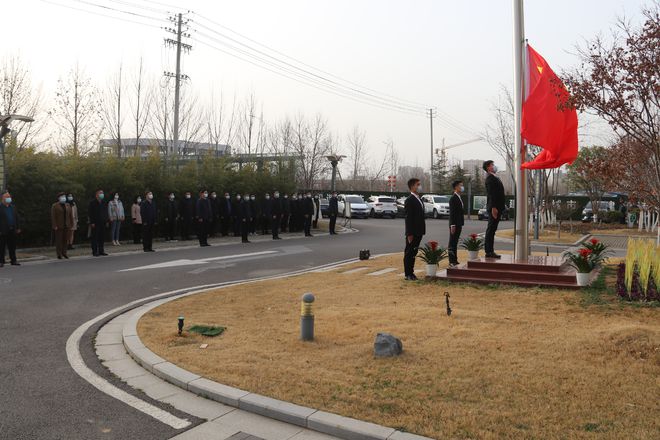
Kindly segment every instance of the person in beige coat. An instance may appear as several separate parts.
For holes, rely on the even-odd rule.
[[[59,259],[63,258],[68,259],[67,252],[67,242],[69,234],[69,231],[73,224],[73,218],[71,205],[67,203],[67,198],[65,193],[59,193],[57,196],[57,200],[51,207],[51,218],[52,228],[54,232],[57,257]]]

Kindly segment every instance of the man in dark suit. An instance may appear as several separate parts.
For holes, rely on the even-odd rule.
[[[262,199],[259,204],[260,208],[260,217],[258,222],[261,228],[262,235],[268,235],[271,225],[273,205],[273,200],[271,200],[269,193],[265,193],[264,199]]]
[[[282,205],[281,226],[281,232],[285,232],[289,231],[289,221],[291,206],[288,194],[284,194],[284,197],[282,201]]]
[[[142,234],[143,252],[155,252],[152,247],[153,243],[153,232],[157,223],[157,209],[154,201],[153,200],[153,194],[150,190],[145,193],[145,198],[140,205],[140,212],[142,220]]]
[[[2,199],[0,205],[0,267],[3,267],[5,263],[5,249],[9,250],[8,251],[11,265],[15,266],[19,266],[16,255],[16,249],[17,235],[21,233],[19,217],[16,209],[13,204],[11,195],[7,192],[2,195]]]
[[[270,207],[271,223],[272,236],[273,240],[277,240],[281,239],[279,236],[279,227],[281,222],[282,210],[282,201],[280,197],[279,191],[275,191]]]
[[[104,194],[103,190],[97,190],[95,194],[95,198],[91,201],[88,207],[88,216],[89,220],[91,245],[93,256],[106,256],[104,249],[105,230],[109,221],[109,215],[107,207],[104,201]]]
[[[248,239],[248,235],[250,227],[249,223],[252,216],[250,209],[250,204],[248,198],[241,198],[237,210],[237,218],[239,223],[239,227],[242,240],[242,243],[251,243]],[[237,197],[241,197],[238,194]]]
[[[165,208],[165,220],[166,236],[165,234],[166,241],[175,241],[176,227],[179,214],[178,213],[178,208],[177,204],[175,200],[175,195],[172,191],[171,193],[169,193]]]
[[[305,237],[312,237],[311,229],[315,206],[312,197],[311,193],[307,193],[300,203],[299,207],[301,207],[303,216],[303,225],[304,233]]]
[[[181,225],[182,232],[181,234],[182,240],[186,241],[190,240],[190,235],[193,229],[193,222],[195,207],[191,194],[191,192],[187,191],[184,196],[180,203],[179,209],[179,213]]]
[[[223,237],[228,235],[230,228],[234,229],[232,219],[233,215],[232,205],[230,195],[228,192],[224,194],[224,199],[220,203],[220,218],[222,234]]]
[[[494,240],[495,236],[501,216],[505,208],[505,197],[503,184],[500,179],[496,176],[497,168],[492,160],[488,160],[483,163],[483,168],[488,174],[485,183],[487,194],[487,202],[486,207],[488,214],[488,224],[485,236],[485,256],[488,258],[500,258],[502,257],[494,252]]]
[[[336,235],[335,229],[336,221],[338,214],[338,200],[336,191],[333,192],[329,200],[328,210],[329,222],[329,231],[330,235]]]
[[[461,194],[464,188],[462,181],[458,180],[451,183],[454,192],[449,202],[449,219],[450,231],[448,248],[449,264],[451,266],[455,266],[459,264],[457,257],[457,248],[464,222],[464,209],[463,202],[461,198]]]
[[[196,210],[198,233],[197,232],[200,247],[206,247],[211,245],[207,241],[208,239],[209,230],[213,217],[213,212],[210,200],[209,199],[209,194],[207,190],[203,190],[199,192],[199,197],[196,203]]]
[[[411,178],[408,182],[408,187],[411,192],[405,202],[405,210],[406,214],[405,221],[405,238],[404,265],[405,279],[413,281],[418,279],[414,273],[414,266],[415,260],[421,240],[426,231],[425,224],[425,210],[424,205],[419,195],[421,188],[421,181],[416,178]]]
[[[213,191],[210,196],[210,204],[212,212],[212,217],[209,226],[209,237],[215,237],[215,235],[218,230],[218,223],[220,215],[220,203],[217,197],[217,192]]]

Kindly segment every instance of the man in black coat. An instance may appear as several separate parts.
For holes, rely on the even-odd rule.
[[[330,235],[336,235],[335,229],[336,221],[338,214],[338,200],[336,191],[333,192],[329,200],[328,210],[329,222],[329,231]]]
[[[168,198],[165,209],[165,215],[166,241],[175,241],[176,228],[177,224],[178,216],[178,208],[177,204],[175,200],[175,195],[173,192],[168,194]]]
[[[260,214],[259,219],[259,223],[261,227],[262,235],[268,235],[271,224],[271,220],[273,200],[271,200],[269,193],[266,193],[263,200],[261,200],[259,204],[260,208],[259,212]]]
[[[12,200],[11,194],[7,192],[2,195],[2,199],[0,203],[0,267],[3,267],[5,263],[5,249],[7,249],[9,254],[10,264],[14,266],[20,265],[17,260],[16,251],[17,236],[21,233],[19,216]]]
[[[448,248],[449,264],[451,266],[457,266],[459,263],[457,257],[457,248],[464,222],[464,207],[461,195],[464,189],[463,182],[459,180],[452,182],[454,192],[449,201],[449,219],[450,231]]]
[[[250,204],[248,198],[241,198],[238,206],[237,213],[237,218],[239,222],[240,228],[240,232],[242,240],[242,243],[250,243],[248,239],[248,235],[250,226],[249,222],[252,217],[252,214],[250,210]]]
[[[289,231],[289,221],[291,210],[291,205],[290,200],[288,194],[284,194],[284,197],[282,201],[281,229],[282,232],[286,232]]]
[[[214,238],[218,229],[218,225],[220,214],[220,203],[217,197],[217,194],[214,190],[210,195],[210,204],[212,212],[212,217],[209,226],[209,236]]]
[[[241,235],[243,226],[242,227],[241,210],[242,199],[240,194],[236,194],[233,202],[232,203],[232,210],[234,214],[232,218],[234,227],[234,236],[236,237]]]
[[[501,216],[505,208],[505,197],[503,184],[499,178],[495,175],[497,168],[492,160],[488,160],[483,163],[483,168],[488,174],[485,183],[487,194],[487,202],[486,207],[488,215],[488,223],[485,238],[485,256],[488,258],[500,258],[502,257],[494,252],[494,240],[495,236]]]
[[[208,239],[209,228],[212,221],[213,213],[208,191],[204,190],[199,192],[199,198],[196,203],[196,210],[198,233],[197,233],[200,246],[205,247],[210,246]]]
[[[289,232],[298,232],[297,226],[298,212],[299,206],[299,202],[296,194],[295,193],[291,195],[290,203],[289,226]]]
[[[149,191],[145,193],[145,200],[143,200],[140,206],[140,212],[142,219],[142,234],[143,252],[155,252],[152,247],[153,241],[153,232],[158,219],[157,214],[157,209],[154,201],[153,200],[153,193]]]
[[[312,222],[315,210],[315,205],[311,193],[307,193],[305,197],[302,201],[302,209],[304,229],[304,235],[307,237],[312,237],[311,230]]]
[[[105,230],[109,221],[109,216],[107,206],[104,202],[104,194],[103,190],[96,190],[95,197],[89,204],[88,209],[88,214],[90,230],[90,239],[93,256],[106,256],[104,249]]]
[[[182,236],[182,240],[187,241],[191,239],[190,235],[193,229],[193,222],[195,214],[195,206],[190,192],[186,192],[184,198],[180,201],[179,213],[181,221]]]
[[[414,265],[419,246],[423,236],[426,232],[425,221],[425,210],[424,205],[419,195],[421,188],[421,181],[416,178],[411,178],[408,182],[408,187],[411,193],[405,201],[405,210],[406,214],[405,221],[405,246],[403,263],[404,267],[405,279],[413,281],[418,279],[414,273]]]
[[[280,197],[279,191],[275,191],[270,207],[270,220],[273,240],[279,240],[279,227],[281,222],[282,210],[282,201]]]
[[[221,226],[222,236],[227,236],[231,227],[233,229],[232,219],[233,215],[233,209],[230,194],[228,193],[224,193],[224,199],[220,201],[220,220]]]

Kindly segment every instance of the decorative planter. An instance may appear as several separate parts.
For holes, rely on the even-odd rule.
[[[590,273],[578,273],[580,272],[576,273],[576,277],[577,285],[580,286],[588,286],[590,281]]]
[[[468,256],[469,260],[473,260],[477,259],[479,255],[479,251],[468,251]]]
[[[427,264],[426,267],[426,275],[430,277],[435,277],[437,272],[438,266],[437,264]]]

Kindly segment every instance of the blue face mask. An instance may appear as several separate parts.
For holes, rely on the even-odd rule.
[[[104,198],[104,193],[100,193],[98,196],[99,200],[103,200]]]
[[[5,197],[5,201],[7,204],[11,204],[12,203],[12,199],[11,197],[7,197],[6,199]]]

